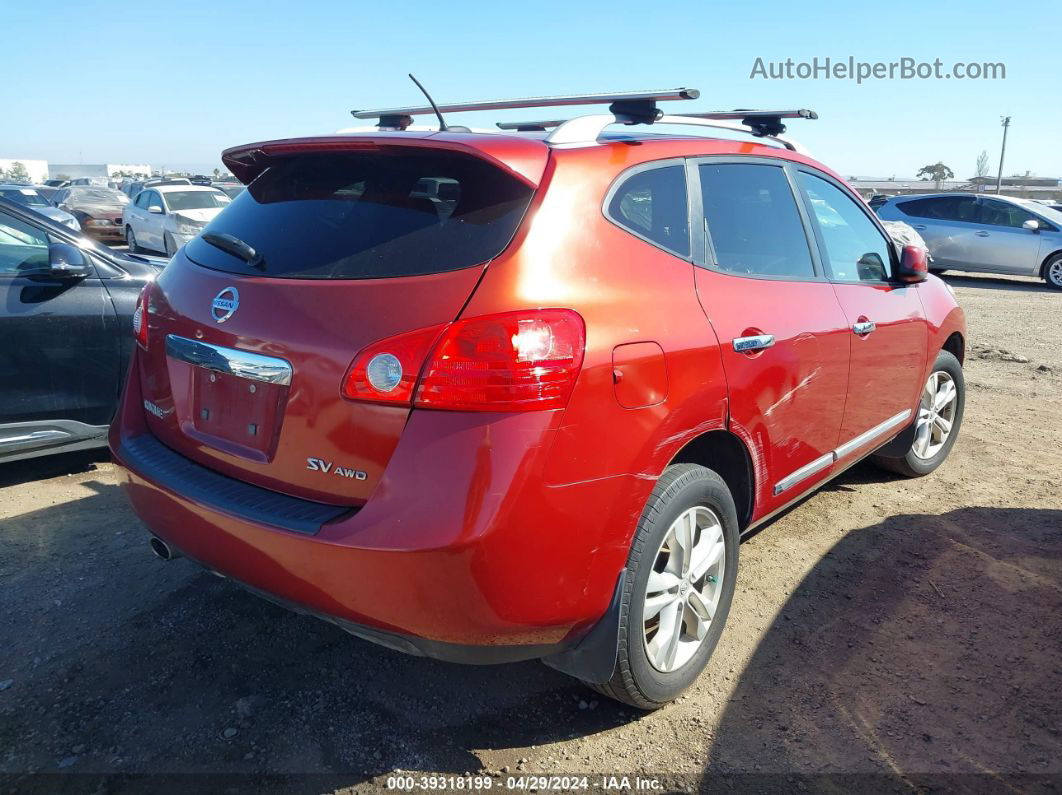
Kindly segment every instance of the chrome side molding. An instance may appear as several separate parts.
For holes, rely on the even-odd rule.
[[[911,409],[906,409],[838,447],[834,452],[837,459],[843,458],[872,441],[876,438],[899,426],[912,415]]]
[[[911,409],[905,409],[838,447],[834,450],[816,459],[800,468],[776,483],[773,489],[773,495],[776,496],[786,491],[798,483],[827,468],[837,461],[847,456],[901,425],[912,415]]]
[[[285,386],[290,385],[292,370],[290,363],[283,359],[231,348],[222,347],[170,334],[166,338],[166,352],[169,357],[196,366],[246,379]]]

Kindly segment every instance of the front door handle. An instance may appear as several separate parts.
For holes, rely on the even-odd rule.
[[[915,224],[917,225],[913,225],[913,228],[920,231],[924,231],[927,227],[923,224]]]
[[[876,324],[872,321],[861,321],[853,324],[852,329],[857,335],[864,336],[869,334],[875,330]]]
[[[986,231],[982,230],[978,230],[975,234],[980,237],[988,237],[990,233]]]
[[[736,352],[751,352],[765,349],[774,345],[775,341],[774,335],[768,334],[762,334],[760,335],[734,338],[732,342],[733,348]]]

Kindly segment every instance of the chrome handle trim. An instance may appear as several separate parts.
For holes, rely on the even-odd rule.
[[[880,436],[901,424],[913,414],[910,408],[905,410],[893,416],[840,446],[834,451],[837,459],[845,457]]]
[[[166,352],[169,357],[196,366],[246,379],[285,386],[290,385],[292,370],[290,363],[283,359],[235,349],[218,346],[170,334],[166,338]]]
[[[773,346],[775,342],[775,335],[767,334],[762,335],[734,338],[732,344],[734,351],[739,352],[747,352],[766,349]]]
[[[873,332],[876,328],[875,322],[871,321],[866,321],[864,322],[858,322],[853,324],[852,329],[853,332],[859,335],[865,335]]]

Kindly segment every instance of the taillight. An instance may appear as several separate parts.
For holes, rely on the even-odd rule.
[[[569,309],[547,309],[518,311],[463,319],[444,326],[435,326],[392,337],[368,346],[355,357],[343,381],[342,393],[346,398],[410,405],[435,409],[483,411],[516,411],[564,408],[584,359],[585,329],[581,316]]]
[[[585,347],[585,328],[581,317],[575,311],[563,309],[544,309],[490,315],[459,320],[448,327],[425,366],[415,398],[415,406],[429,408],[484,411],[511,411],[553,409],[565,406],[581,366]]]
[[[344,379],[341,392],[346,398],[378,402],[410,404],[421,367],[432,345],[438,338],[445,325],[438,325],[389,338],[368,346],[357,355],[348,370]]]
[[[132,320],[133,326],[134,336],[138,344],[146,351],[148,347],[148,315],[149,307],[148,288],[145,288],[138,297]]]

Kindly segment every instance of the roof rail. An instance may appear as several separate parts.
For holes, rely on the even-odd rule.
[[[697,89],[678,88],[656,91],[581,94],[479,101],[438,105],[438,112],[452,113],[529,108],[601,104],[609,103],[612,114],[631,120],[625,123],[634,123],[663,115],[654,104],[659,101],[696,99],[701,95]],[[371,110],[352,110],[351,114],[356,118],[363,119],[373,118],[378,119],[378,126],[400,129],[408,128],[412,116],[419,115],[436,114],[436,109],[429,105]]]
[[[819,114],[807,109],[776,111],[755,111],[751,110],[717,111],[661,116],[652,120],[636,121],[614,114],[588,115],[566,120],[549,120],[496,123],[500,129],[522,131],[543,131],[548,128],[555,128],[546,140],[551,144],[584,144],[596,142],[606,127],[616,124],[682,125],[725,129],[771,140],[794,152],[807,153],[799,143],[782,135],[787,128],[780,120],[790,118],[817,119]]]

